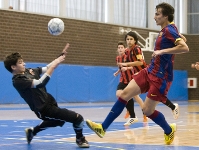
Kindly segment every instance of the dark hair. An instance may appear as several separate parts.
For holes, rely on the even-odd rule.
[[[174,10],[175,12],[174,8],[170,5],[171,4],[165,3],[164,2],[159,4],[156,6],[156,9],[162,8],[162,12],[163,16],[168,16],[168,21],[171,22],[174,20]]]
[[[125,42],[119,41],[117,45],[118,48],[118,45],[124,45],[122,46],[126,47],[124,43]]]
[[[18,60],[21,59],[22,59],[22,57],[20,53],[16,52],[17,53],[13,53],[11,54],[6,56],[4,60],[4,65],[7,70],[12,73],[12,71],[13,71],[11,67],[12,65],[16,65]]]
[[[129,32],[125,35],[125,42],[128,35],[129,36],[133,37],[136,42],[134,43],[137,44],[138,42],[138,38],[136,33],[131,31]]]

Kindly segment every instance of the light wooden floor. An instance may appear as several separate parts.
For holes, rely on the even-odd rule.
[[[155,124],[149,119],[147,124],[142,123],[142,113],[137,103],[135,107],[136,114],[139,119],[139,122],[134,124],[127,128],[123,126],[124,122],[126,121],[124,118],[125,111],[120,115],[108,129],[104,138],[100,138],[92,131],[85,125],[84,133],[91,146],[90,149],[115,149],[119,150],[132,149],[158,149],[166,149],[170,150],[174,149],[181,150],[185,150],[199,149],[199,101],[195,102],[178,102],[180,107],[180,116],[178,120],[174,120],[170,109],[162,104],[158,105],[157,110],[161,111],[165,116],[166,120],[170,123],[177,123],[177,131],[175,135],[175,139],[173,143],[169,146],[165,146],[164,141],[163,131],[160,127]],[[73,110],[83,115],[84,119],[89,119],[96,122],[103,122],[106,116],[109,112],[113,104],[114,103],[82,103],[80,104],[60,104],[61,107],[65,107],[69,109]],[[35,115],[28,109],[27,105],[0,105],[0,122],[6,120],[30,120],[34,120],[38,121]],[[70,136],[57,138],[63,142],[74,143],[75,137],[71,132]],[[32,140],[34,144],[37,144],[37,141]],[[45,133],[46,134],[51,131],[46,130]],[[0,150],[2,144],[0,141]],[[56,131],[52,132],[56,135]],[[57,131],[61,128],[56,128]],[[66,126],[72,126],[67,124]],[[75,145],[72,146],[74,149]],[[37,125],[33,124],[32,126]]]
[[[150,120],[148,121],[148,125],[142,123],[142,114],[140,110],[139,106],[136,106],[136,113],[140,120],[139,125],[134,128],[134,124],[127,129],[123,128],[119,128],[119,132],[118,130],[114,131],[110,131],[108,130],[104,138],[100,139],[97,135],[93,135],[87,136],[87,140],[94,142],[99,142],[116,143],[125,144],[123,143],[130,144],[160,145],[164,145],[164,143],[163,131],[160,127],[155,124]],[[166,120],[170,123],[176,123],[177,125],[177,131],[175,137],[175,139],[172,145],[175,146],[195,146],[199,148],[199,102],[179,102],[180,108],[180,115],[179,119],[175,120],[174,120],[172,116],[171,111],[169,108],[162,104],[158,105],[157,110],[161,111],[165,116]],[[105,118],[108,113],[107,109],[111,110],[108,108],[96,108],[93,110],[89,110],[89,114],[85,114],[85,116],[90,116],[89,119],[90,119],[97,122],[102,122],[103,119],[101,117]],[[115,122],[125,122],[125,119],[123,119],[124,114],[125,110],[122,114]]]

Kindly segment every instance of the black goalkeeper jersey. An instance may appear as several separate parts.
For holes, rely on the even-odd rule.
[[[13,85],[18,92],[21,96],[26,102],[29,106],[32,111],[37,112],[41,112],[45,107],[48,103],[49,97],[51,97],[52,96],[48,93],[47,92],[45,87],[39,88],[31,88],[31,86],[34,78],[35,79],[40,79],[40,76],[42,72],[42,69],[40,68],[37,68],[33,69],[26,69],[24,74],[20,74],[14,75],[12,79]]]

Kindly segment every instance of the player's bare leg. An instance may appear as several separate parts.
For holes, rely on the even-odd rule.
[[[143,101],[140,97],[141,96],[137,95],[133,97],[133,100],[134,98],[139,105],[140,105],[141,109],[143,109],[144,102]],[[145,114],[143,114],[143,122],[147,122],[148,120]]]

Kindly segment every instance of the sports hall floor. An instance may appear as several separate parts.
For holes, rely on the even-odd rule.
[[[100,138],[91,131],[85,124],[84,133],[90,144],[90,150],[194,150],[199,149],[199,101],[195,102],[191,102],[178,102],[180,107],[180,116],[178,120],[174,120],[170,109],[162,104],[158,104],[157,110],[160,110],[165,116],[166,120],[170,123],[177,122],[177,130],[174,142],[169,146],[164,144],[163,130],[158,126],[149,120],[147,125],[142,122],[142,114],[138,105],[136,103],[135,108],[136,114],[140,121],[126,128],[123,125],[126,120],[124,119],[125,109],[123,112],[109,128],[104,138]],[[75,135],[71,124],[67,123],[62,127],[51,128],[39,133],[32,141],[29,146],[26,141],[24,129],[38,124],[40,121],[29,109],[27,105],[23,104],[17,104],[15,105],[0,105],[0,150],[73,150],[80,149],[75,142]],[[97,122],[102,122],[114,103],[69,103],[71,104],[60,104],[60,107],[64,107],[75,111],[83,115],[85,119],[90,119]]]

